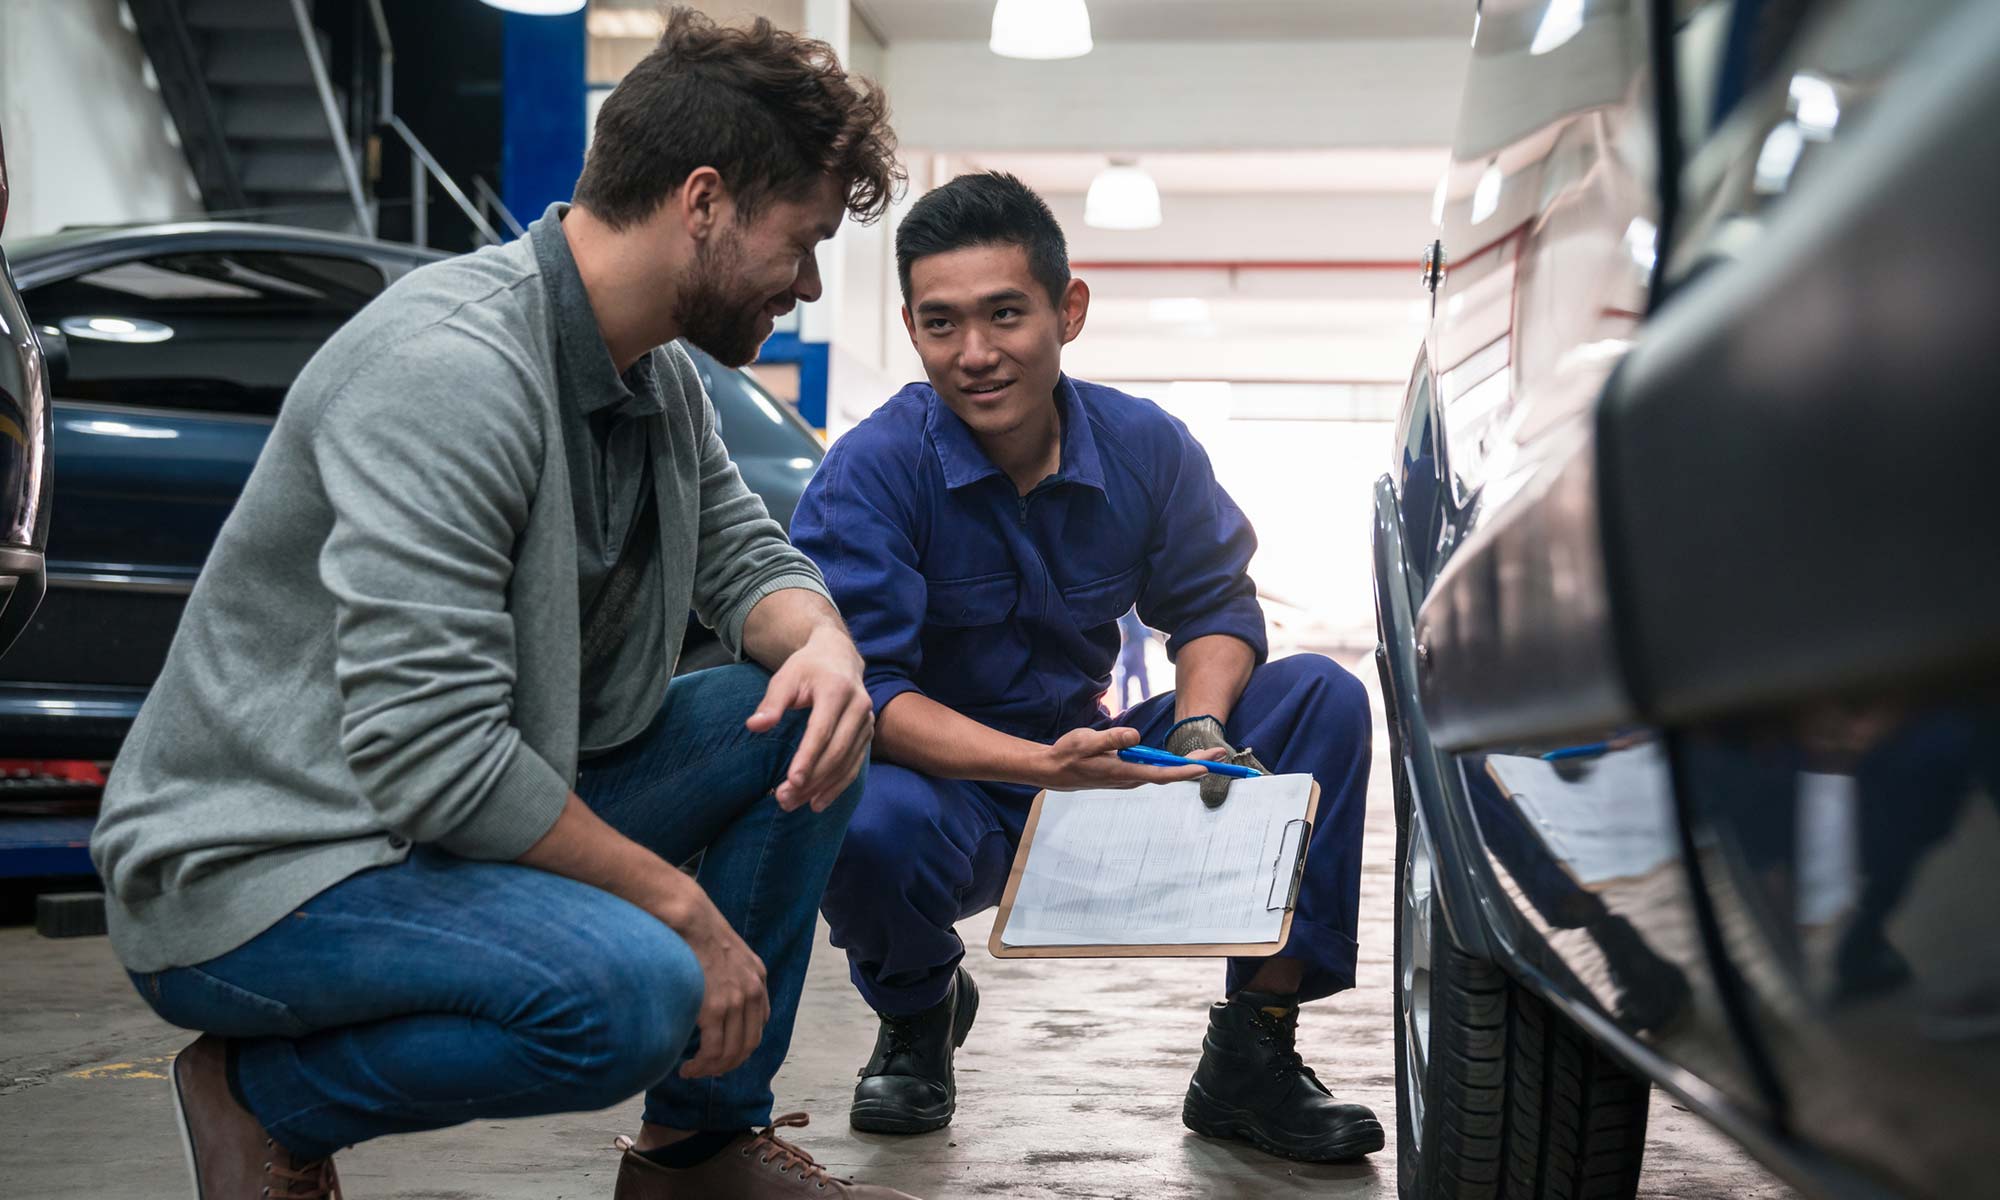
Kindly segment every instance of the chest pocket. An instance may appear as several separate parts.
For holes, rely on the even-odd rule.
[[[927,585],[926,625],[952,629],[970,629],[1004,622],[1015,610],[1018,592],[1018,577],[1008,573],[957,580],[931,581]]]
[[[1133,605],[1141,590],[1141,563],[1126,570],[1100,580],[1065,588],[1062,592],[1064,604],[1079,630],[1087,633],[1101,626],[1113,623]]]

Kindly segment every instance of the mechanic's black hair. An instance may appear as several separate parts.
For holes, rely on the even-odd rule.
[[[910,302],[911,265],[920,258],[973,246],[1015,245],[1025,249],[1031,274],[1047,291],[1053,305],[1058,305],[1071,276],[1066,239],[1050,208],[1040,196],[1012,174],[991,172],[959,176],[917,200],[896,232],[896,255],[901,288],[906,307]]]

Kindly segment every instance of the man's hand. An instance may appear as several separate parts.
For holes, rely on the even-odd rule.
[[[807,727],[775,797],[786,812],[808,805],[816,812],[824,811],[859,774],[874,732],[873,707],[863,683],[863,662],[848,636],[834,627],[816,629],[802,646],[787,657],[772,678],[765,697],[745,725],[755,733],[773,729],[788,709],[810,708]]]
[[[1046,789],[1069,790],[1092,788],[1128,788],[1143,784],[1176,782],[1200,778],[1207,772],[1199,767],[1153,767],[1127,762],[1117,757],[1116,751],[1138,745],[1140,738],[1137,729],[1115,728],[1101,731],[1089,729],[1074,730],[1043,750],[1034,781]]]
[[[705,895],[698,893],[699,900],[691,915],[682,919],[677,930],[698,958],[703,974],[705,987],[697,1021],[700,1037],[698,1053],[681,1067],[680,1076],[690,1079],[718,1076],[743,1064],[760,1042],[770,1011],[764,964],[740,938]]]
[[[1165,747],[1169,752],[1192,758],[1208,758],[1249,767],[1268,773],[1268,769],[1254,756],[1250,746],[1238,751],[1226,741],[1221,723],[1212,716],[1200,716],[1186,719],[1176,724],[1168,733]],[[1217,807],[1225,801],[1232,781],[1228,776],[1209,774],[1201,782],[1201,798],[1209,808]]]

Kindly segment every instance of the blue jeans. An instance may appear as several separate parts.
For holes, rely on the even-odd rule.
[[[678,935],[644,910],[584,883],[514,864],[471,861],[419,846],[404,863],[363,872],[329,888],[247,943],[206,963],[133,977],[145,999],[168,1022],[233,1039],[238,1090],[265,1130],[294,1153],[311,1159],[383,1135],[439,1128],[482,1117],[516,1117],[602,1108],[645,1089],[645,1120],[678,1129],[736,1129],[769,1122],[771,1083],[788,1050],[814,934],[815,911],[862,783],[858,779],[826,813],[782,812],[772,797],[804,729],[805,713],[794,713],[765,735],[744,728],[770,678],[758,667],[738,664],[675,679],[656,721],[632,743],[584,764],[577,791],[605,821],[674,864],[700,856],[698,880],[724,916],[766,964],[771,1011],[761,1043],[742,1066],[716,1079],[682,1080],[675,1072],[692,1054],[704,982],[697,959]]]
[[[1036,789],[1020,785],[939,779],[893,764],[875,763],[822,902],[834,945],[847,951],[851,978],[865,1000],[880,1013],[906,1014],[925,1010],[945,997],[964,949],[953,924],[999,903]],[[1303,964],[1302,1000],[1320,999],[1354,985],[1362,829],[1372,748],[1372,728],[1366,691],[1350,673],[1321,655],[1301,654],[1256,667],[1224,730],[1232,745],[1249,747],[1277,773],[1311,773],[1322,790],[1290,938],[1281,955]],[[1136,727],[1147,744],[1159,746],[1175,719],[1175,696],[1168,691],[1098,725]],[[1234,994],[1254,975],[1262,959],[1230,959],[1224,989]]]

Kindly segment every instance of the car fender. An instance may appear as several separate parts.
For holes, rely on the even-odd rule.
[[[1422,822],[1439,861],[1457,866],[1477,861],[1462,818],[1467,808],[1452,781],[1453,775],[1433,745],[1420,705],[1403,703],[1401,697],[1415,697],[1417,673],[1413,608],[1408,581],[1408,560],[1400,507],[1392,478],[1385,474],[1375,484],[1373,537],[1374,587],[1378,619],[1377,664],[1382,676],[1385,719],[1395,734],[1392,744],[1401,750],[1401,762],[1391,762],[1391,769],[1404,773],[1410,787],[1413,817]],[[1467,869],[1440,870],[1435,886],[1452,936],[1466,952],[1485,958],[1494,958],[1484,900]]]

